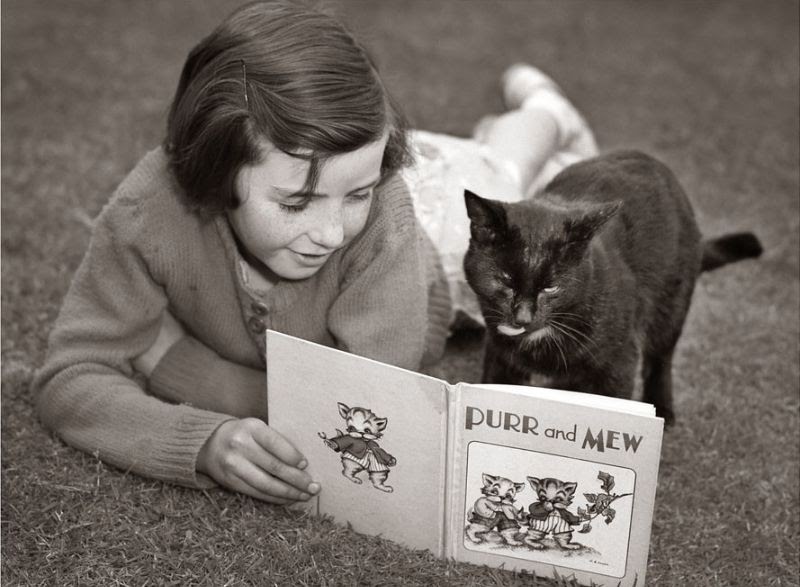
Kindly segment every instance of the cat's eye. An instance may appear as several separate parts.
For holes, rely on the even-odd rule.
[[[550,295],[557,293],[560,291],[560,287],[556,285],[552,286],[549,286],[542,289],[543,293]]]

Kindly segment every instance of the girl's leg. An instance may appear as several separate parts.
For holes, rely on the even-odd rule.
[[[552,114],[541,108],[511,110],[492,118],[484,119],[482,128],[476,129],[476,139],[487,145],[496,156],[512,165],[518,178],[522,193],[527,193],[528,189],[537,177],[545,164],[558,149],[559,133],[556,121]]]
[[[597,148],[592,133],[582,116],[564,96],[555,82],[545,74],[530,65],[517,64],[510,67],[503,75],[502,82],[504,97],[508,111],[498,116],[486,118],[479,123],[474,132],[476,140],[485,144],[499,157],[513,166],[519,178],[522,190],[526,194],[534,186],[541,185],[542,173],[551,176],[568,164],[597,154]]]

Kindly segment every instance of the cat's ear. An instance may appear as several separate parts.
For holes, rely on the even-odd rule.
[[[595,205],[587,209],[584,209],[580,215],[576,216],[572,216],[564,221],[564,228],[568,242],[575,243],[582,243],[590,241],[601,227],[617,214],[623,203],[620,200],[599,205]]]
[[[507,228],[507,218],[505,210],[499,202],[483,198],[468,190],[464,190],[464,195],[467,212],[471,222],[470,227],[471,237],[478,242],[487,243],[495,241]]]
[[[388,418],[377,418],[373,421],[376,425],[378,431],[383,431],[386,427],[388,422]]]
[[[525,486],[525,484],[523,483],[516,483],[514,484],[516,492],[518,492],[518,493],[524,490]]]
[[[338,401],[337,405],[340,416],[344,419],[346,419],[350,410],[350,408],[346,405]]]
[[[538,492],[541,485],[541,480],[537,478],[528,476],[527,479],[530,484],[536,493],[537,492]]]
[[[566,482],[563,484],[563,488],[568,497],[570,497],[574,495],[575,491],[577,488],[577,483],[573,482]]]
[[[498,477],[483,473],[482,475],[482,479],[484,486],[489,486],[497,481]]]

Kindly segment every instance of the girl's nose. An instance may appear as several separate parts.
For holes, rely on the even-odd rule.
[[[344,243],[344,224],[341,209],[329,209],[324,211],[317,220],[316,224],[309,232],[309,236],[313,242],[322,247],[329,249],[339,248]]]

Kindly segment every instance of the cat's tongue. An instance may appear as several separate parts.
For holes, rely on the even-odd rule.
[[[504,335],[511,336],[517,336],[524,333],[526,331],[524,327],[512,327],[505,324],[500,324],[497,328],[498,332]]]

